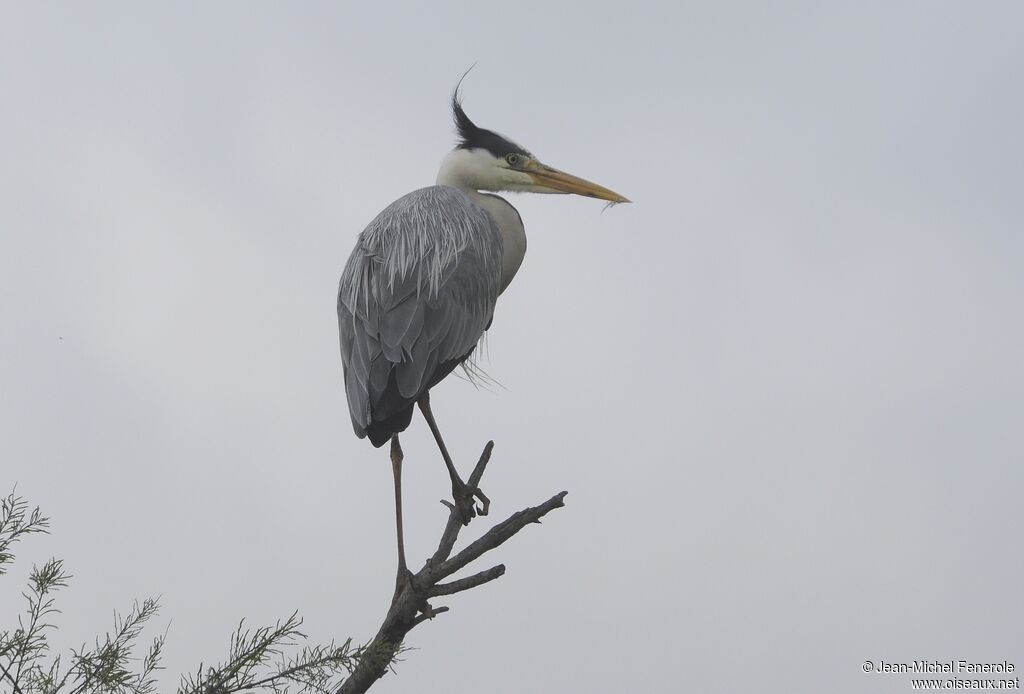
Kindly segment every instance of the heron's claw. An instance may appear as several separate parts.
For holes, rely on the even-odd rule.
[[[474,487],[472,490],[475,497],[479,498],[481,505],[476,507],[477,514],[481,516],[486,516],[489,512],[490,500],[482,491],[479,487]]]
[[[460,482],[453,486],[453,493],[454,505],[446,501],[441,502],[459,514],[463,525],[467,525],[476,515],[483,516],[488,515],[490,502],[488,497],[478,488]],[[477,498],[482,504],[478,506],[474,503]]]

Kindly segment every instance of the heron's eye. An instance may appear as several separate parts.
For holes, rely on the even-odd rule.
[[[511,166],[515,166],[519,164],[520,156],[514,153],[511,153],[506,156],[506,162]]]

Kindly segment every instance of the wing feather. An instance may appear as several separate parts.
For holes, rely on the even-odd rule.
[[[493,218],[461,191],[447,186],[432,186],[406,195],[385,209],[362,233],[341,277],[338,296],[339,331],[347,397],[355,434],[364,438],[370,425],[398,415],[471,353],[491,320],[499,289],[503,240]]]

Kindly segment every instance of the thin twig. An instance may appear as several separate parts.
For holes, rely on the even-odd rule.
[[[433,608],[428,612],[424,612],[417,616],[414,621],[413,626],[416,626],[424,621],[432,619],[436,616],[445,612],[448,612],[450,608],[446,606],[442,606],[437,608]]]
[[[3,671],[4,676],[10,681],[13,688],[13,694],[23,694],[22,690],[19,687],[18,683],[15,679],[10,673],[7,667],[1,664],[0,663],[0,667]]]

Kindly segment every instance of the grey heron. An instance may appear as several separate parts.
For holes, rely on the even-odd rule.
[[[516,275],[526,252],[526,238],[521,217],[508,201],[491,193],[500,191],[575,194],[618,203],[630,201],[606,188],[545,165],[523,147],[503,136],[475,125],[464,112],[457,86],[451,103],[458,139],[456,147],[443,159],[435,185],[411,192],[389,205],[362,232],[340,278],[337,306],[345,388],[353,429],[359,438],[368,437],[375,448],[390,441],[395,493],[400,580],[406,570],[403,535],[401,480],[402,451],[398,436],[410,425],[415,405],[421,410],[441,453],[451,479],[455,505],[464,525],[476,514],[485,515],[490,502],[481,490],[464,484],[454,466],[430,408],[429,391],[471,355],[485,331],[490,327],[498,298]]]

